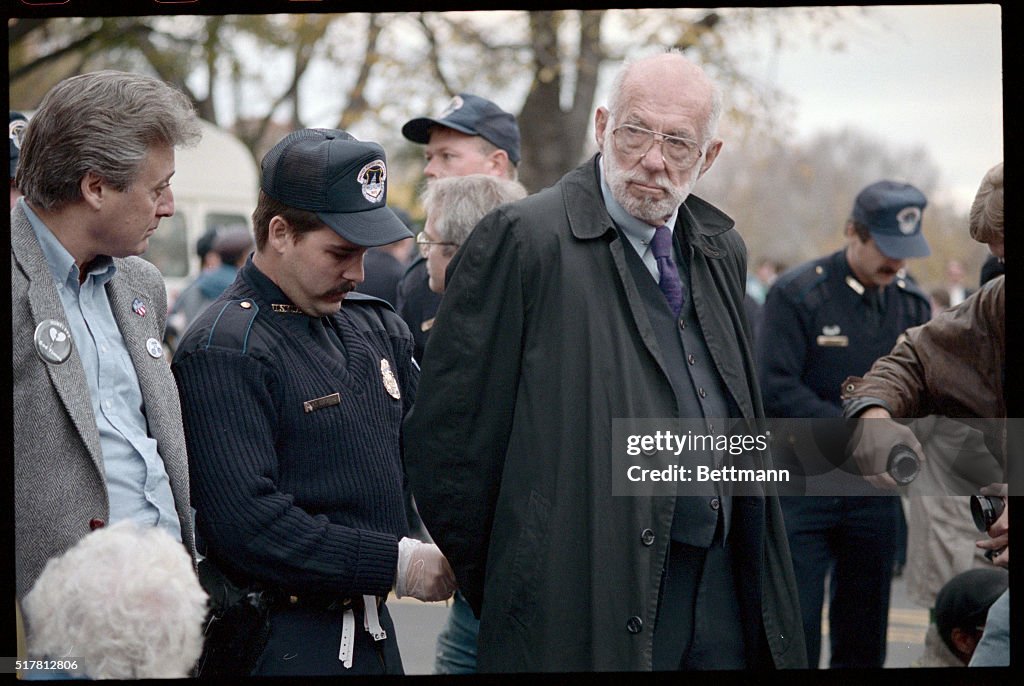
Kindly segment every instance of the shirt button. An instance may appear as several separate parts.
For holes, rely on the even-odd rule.
[[[711,509],[717,511],[720,507],[721,503],[718,497],[713,497],[710,501],[710,505]]]
[[[655,540],[655,535],[653,531],[649,528],[645,528],[641,533],[641,541],[644,546],[651,546]]]
[[[90,530],[94,531],[105,526],[105,520],[98,518],[92,518],[89,523]]]
[[[691,366],[695,364],[695,358],[693,354],[689,354],[687,357],[687,361]]]
[[[633,634],[637,634],[642,631],[643,623],[640,617],[636,616],[631,616],[627,621],[626,627],[629,632]]]
[[[702,387],[698,389],[698,394],[702,399],[706,397],[706,392]]]

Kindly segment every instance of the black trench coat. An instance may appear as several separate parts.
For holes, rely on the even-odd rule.
[[[477,664],[480,672],[650,670],[658,598],[674,508],[673,497],[612,497],[612,418],[664,418],[678,415],[676,402],[653,331],[622,251],[632,248],[619,239],[601,198],[595,158],[563,177],[555,186],[491,213],[478,224],[449,267],[447,288],[425,353],[417,402],[405,421],[405,456],[412,490],[429,531],[452,564],[464,595],[481,619]],[[731,219],[693,195],[680,210],[679,229],[692,246],[692,298],[716,367],[745,418],[763,416],[743,310],[747,251]],[[763,631],[770,653],[765,666],[804,667],[806,662],[795,583],[779,507],[771,491],[752,508],[735,505],[732,540],[741,556],[741,606],[759,608],[763,622],[746,622],[747,633]],[[654,544],[647,546],[640,538],[644,528],[655,532]],[[771,468],[769,454],[755,456]]]

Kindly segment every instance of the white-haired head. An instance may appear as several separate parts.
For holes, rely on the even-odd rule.
[[[126,520],[92,532],[59,557],[49,560],[30,592],[21,603],[27,629],[27,646],[30,657],[52,659],[77,658],[79,668],[73,673],[95,679],[172,678],[187,677],[201,653],[207,600],[184,546],[159,527],[140,528]]]

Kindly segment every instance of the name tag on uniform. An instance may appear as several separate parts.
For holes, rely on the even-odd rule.
[[[848,337],[844,335],[819,335],[816,340],[818,345],[824,347],[848,347]]]
[[[335,393],[330,395],[304,402],[303,406],[305,413],[310,413],[317,410],[340,404],[340,393]]]

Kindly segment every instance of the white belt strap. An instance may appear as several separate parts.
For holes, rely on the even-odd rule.
[[[385,640],[388,637],[385,631],[380,625],[377,608],[377,597],[370,595],[364,595],[363,598],[365,610],[364,615],[364,627],[371,635],[375,641]]]

